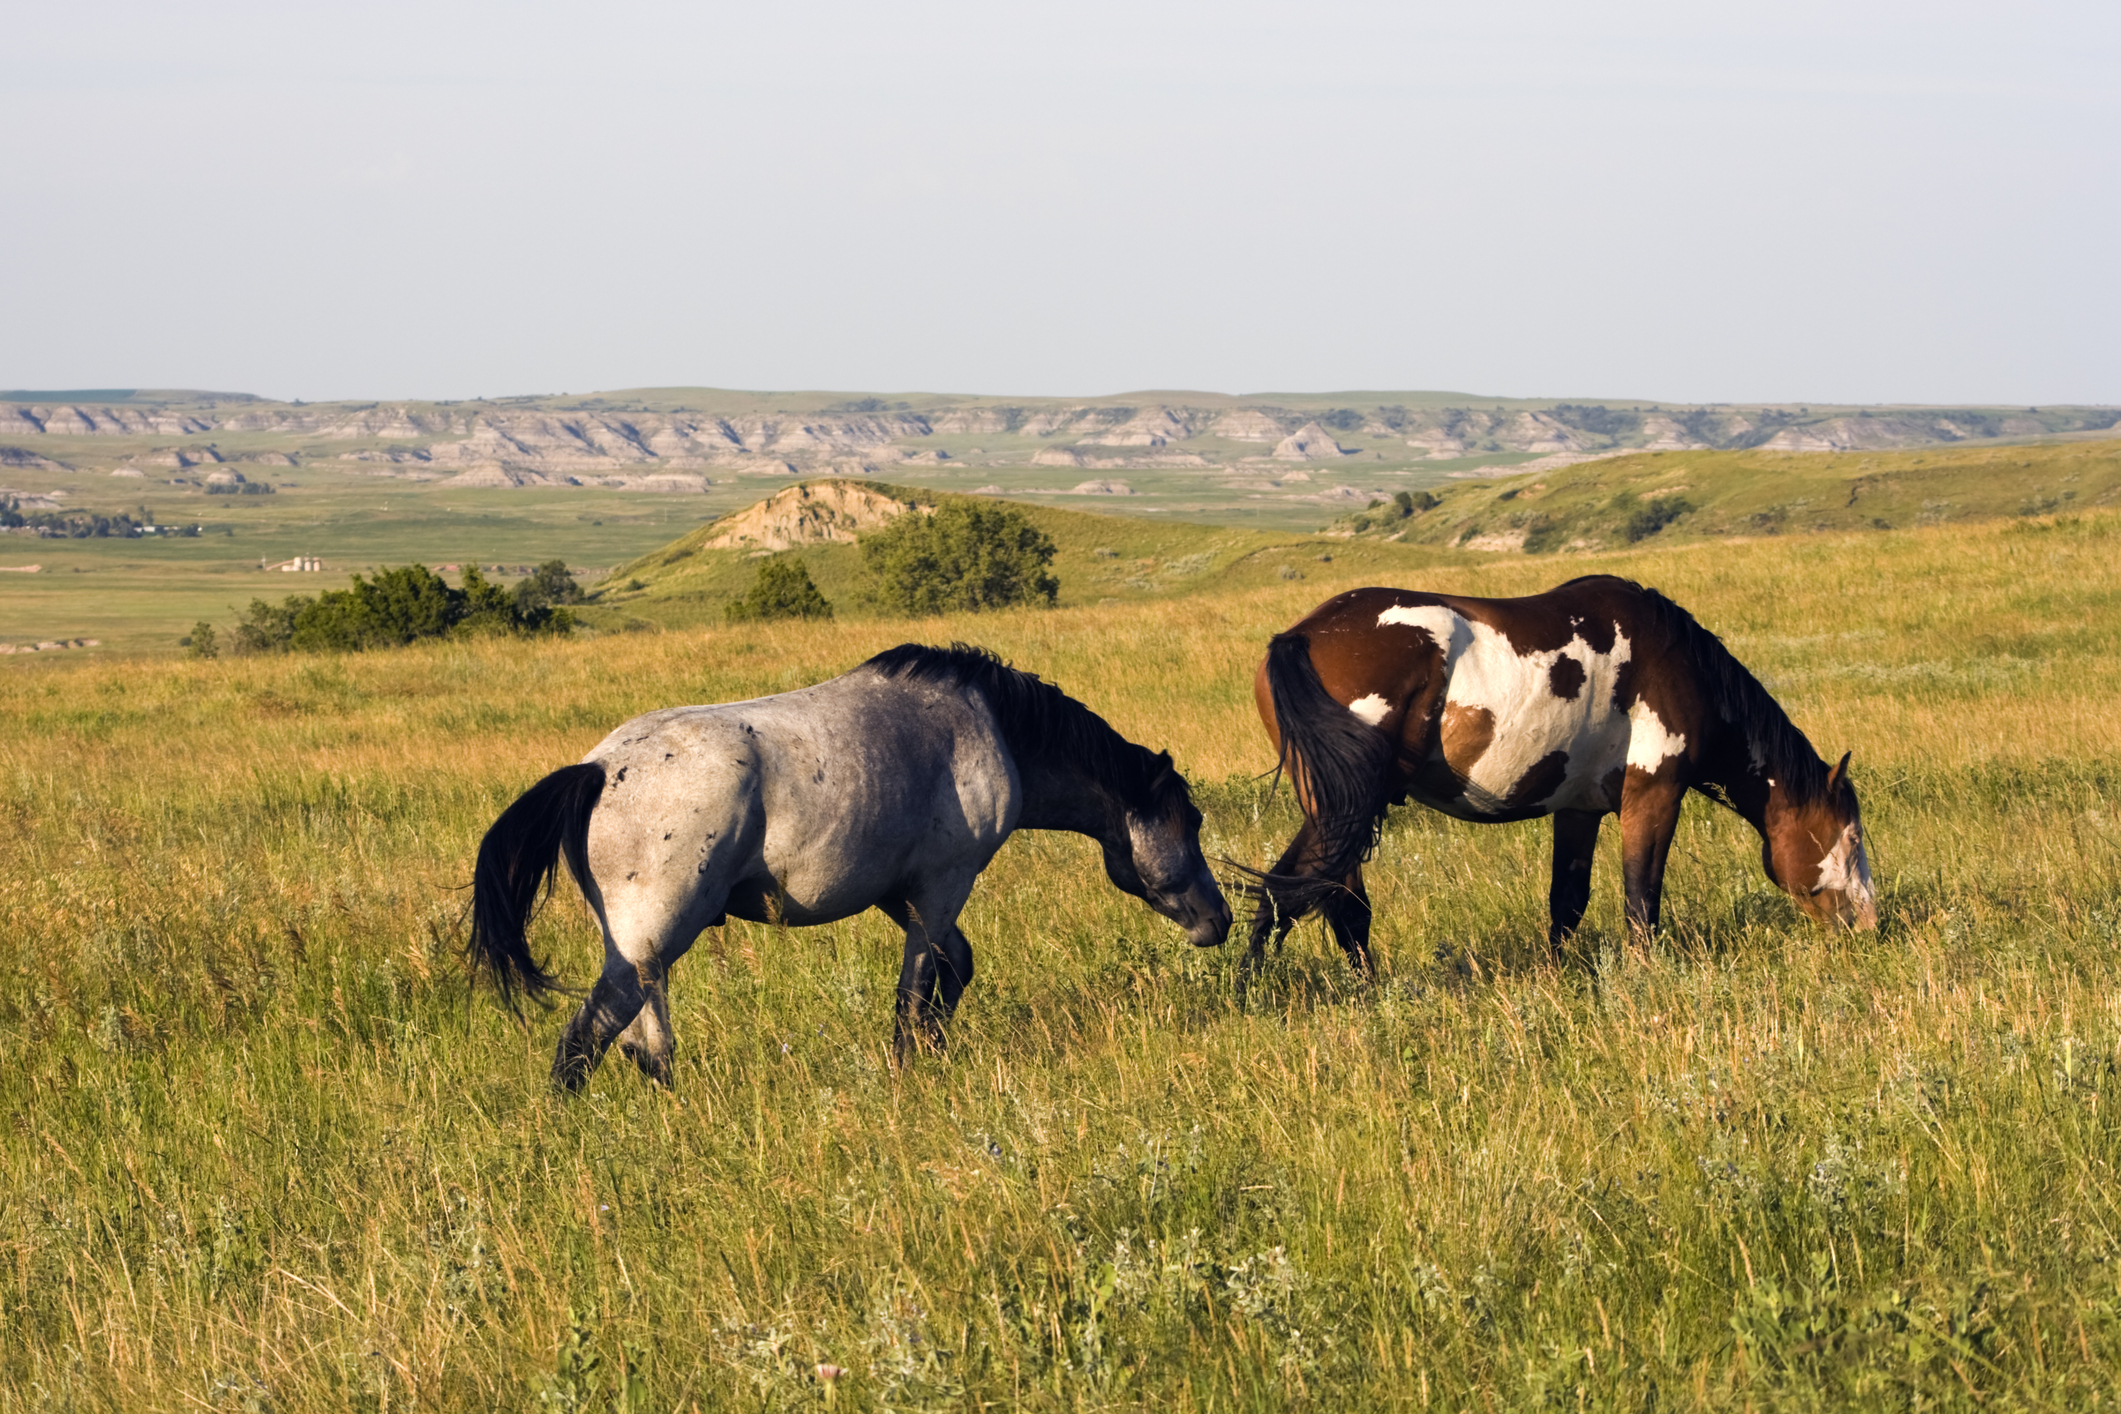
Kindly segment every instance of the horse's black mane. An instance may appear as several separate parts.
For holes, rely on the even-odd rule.
[[[1173,768],[1169,753],[1153,752],[1124,738],[1092,710],[1036,675],[1011,668],[991,651],[959,642],[945,648],[908,642],[878,654],[862,665],[890,678],[976,689],[986,701],[1010,750],[1021,760],[1051,759],[1075,764],[1119,794],[1132,809],[1158,817],[1191,801],[1185,780]]]
[[[1813,804],[1826,798],[1828,769],[1811,742],[1752,673],[1730,651],[1716,635],[1701,625],[1687,610],[1656,590],[1615,576],[1585,576],[1558,587],[1603,583],[1637,594],[1648,612],[1650,624],[1696,671],[1710,707],[1731,726],[1780,781],[1797,804]]]

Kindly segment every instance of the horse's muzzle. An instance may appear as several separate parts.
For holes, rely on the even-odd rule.
[[[1221,902],[1196,922],[1190,925],[1187,930],[1188,941],[1194,946],[1203,948],[1219,946],[1225,942],[1233,923],[1233,914],[1226,902]]]

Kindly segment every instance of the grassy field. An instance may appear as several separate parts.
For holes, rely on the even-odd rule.
[[[1560,966],[1543,957],[1546,832],[1396,813],[1374,870],[1382,980],[1358,991],[1314,926],[1299,931],[1244,1011],[1232,1004],[1233,949],[1202,953],[1102,880],[1092,846],[1070,837],[1019,837],[981,883],[963,923],[982,960],[947,1054],[895,1074],[886,1062],[897,948],[879,917],[798,933],[736,923],[708,934],[672,980],[680,1060],[673,1094],[610,1065],[572,1102],[545,1089],[556,1014],[518,1028],[466,983],[455,949],[472,853],[481,831],[518,790],[644,708],[765,693],[824,678],[901,639],[982,641],[1077,692],[1132,737],[1170,746],[1200,789],[1209,852],[1257,864],[1293,824],[1250,711],[1249,672],[1267,634],[1375,567],[1337,560],[1220,593],[964,619],[698,630],[558,643],[470,642],[345,659],[67,660],[0,674],[0,1110],[0,1409],[1500,1409],[2108,1408],[2121,1351],[2121,1215],[2115,1204],[2121,1089],[2121,515],[2098,513],[1880,533],[1748,539],[1576,558],[1443,556],[1397,545],[1400,583],[1511,594],[1593,567],[1642,577],[1690,605],[1762,674],[1822,750],[1854,749],[1886,922],[1875,936],[1815,933],[1760,875],[1751,834],[1713,806],[1690,805],[1672,860],[1665,941],[1644,955],[1621,950],[1612,829],[1582,947]],[[583,908],[566,888],[537,935],[579,981],[597,954]]]
[[[396,482],[315,467],[270,473],[277,492],[269,496],[208,496],[196,488],[0,468],[0,483],[24,491],[66,490],[67,509],[152,516],[159,525],[202,527],[199,537],[59,539],[0,533],[0,566],[40,565],[38,573],[0,572],[0,642],[97,637],[109,654],[177,653],[177,640],[199,618],[229,624],[251,600],[346,586],[346,575],[380,565],[427,563],[533,564],[557,557],[598,573],[670,540],[689,526],[765,494],[755,486],[712,502],[701,496],[655,496],[597,489],[444,490],[432,484]],[[260,573],[260,567],[298,556],[320,557],[327,568],[323,574]]]

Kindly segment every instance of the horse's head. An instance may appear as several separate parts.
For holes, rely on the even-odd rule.
[[[1808,916],[1821,923],[1869,930],[1877,927],[1876,899],[1868,862],[1857,796],[1848,775],[1848,753],[1828,773],[1825,790],[1816,800],[1783,802],[1780,810],[1771,809],[1763,852],[1766,870]]]
[[[1159,774],[1142,802],[1123,807],[1124,837],[1103,840],[1105,867],[1114,886],[1145,901],[1152,909],[1184,928],[1191,943],[1204,947],[1223,943],[1232,924],[1232,912],[1199,847],[1202,814],[1193,804],[1183,778],[1171,769],[1168,753],[1158,756]]]

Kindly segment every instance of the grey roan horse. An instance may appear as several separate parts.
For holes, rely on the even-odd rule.
[[[735,918],[798,925],[826,924],[877,906],[905,931],[894,1046],[902,1060],[918,1039],[940,1044],[943,1026],[973,974],[972,948],[956,923],[976,879],[1014,829],[1071,830],[1099,841],[1111,882],[1181,926],[1200,947],[1223,942],[1232,914],[1197,845],[1201,816],[1169,758],[1128,742],[1082,704],[977,648],[904,645],[884,652],[845,675],[810,688],[751,701],[656,711],[621,725],[581,762],[549,774],[506,809],[482,840],[475,875],[470,954],[491,971],[511,1006],[518,988],[537,997],[559,986],[526,945],[526,928],[562,857],[597,917],[606,943],[602,975],[558,1042],[554,1083],[579,1089],[614,1040],[655,1080],[669,1084],[672,1046],[664,977],[704,928]]]

